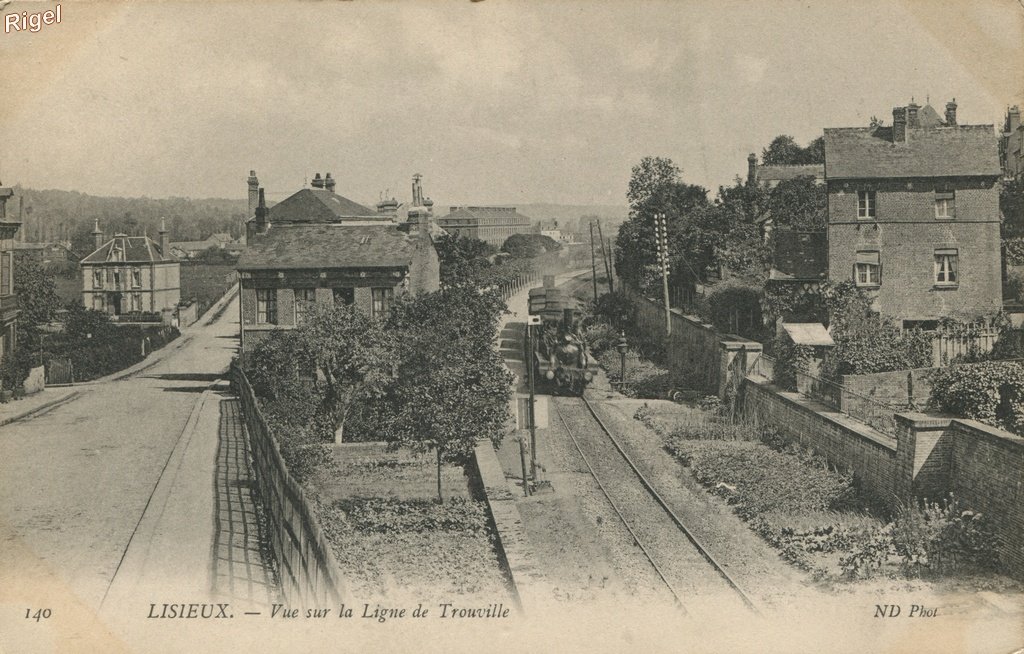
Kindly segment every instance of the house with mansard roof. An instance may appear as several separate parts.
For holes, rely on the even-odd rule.
[[[82,297],[84,306],[119,317],[128,314],[173,312],[180,299],[180,263],[171,255],[166,227],[161,223],[159,243],[146,236],[130,236],[120,233],[106,239],[96,220],[93,233],[96,249],[80,262],[83,284]]]
[[[892,127],[825,128],[825,178],[828,194],[828,279],[835,281],[851,279],[872,298],[878,311],[912,327],[930,328],[942,317],[976,318],[998,312],[1002,306],[1000,247],[999,180],[1001,173],[995,126],[959,124],[956,101],[948,102],[944,116],[928,105],[911,104],[894,108]]]
[[[409,208],[409,220],[403,223],[335,193],[333,180],[316,175],[312,188],[302,189],[272,207],[266,207],[264,190],[259,188],[254,216],[247,225],[247,246],[237,265],[240,277],[241,319],[241,345],[243,352],[272,330],[295,328],[316,305],[353,304],[373,317],[384,318],[397,294],[435,291],[439,286],[439,258],[433,243],[432,213],[424,205]],[[423,197],[418,177],[414,179],[414,199]]]

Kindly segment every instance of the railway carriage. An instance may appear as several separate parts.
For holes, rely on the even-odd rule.
[[[536,380],[552,385],[551,390],[580,395],[593,377],[589,355],[580,326],[580,313],[577,300],[565,290],[555,287],[553,277],[545,276],[543,286],[529,290],[529,313],[540,317],[540,325],[533,325],[532,344],[529,338],[524,344],[527,351],[526,361],[532,361]]]

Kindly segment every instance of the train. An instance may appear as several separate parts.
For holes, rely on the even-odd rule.
[[[581,315],[577,299],[564,290],[555,287],[553,276],[544,276],[544,286],[530,289],[528,295],[529,314],[539,317],[539,324],[532,325],[532,336],[528,331],[524,344],[527,360],[533,363],[535,382],[549,385],[552,392],[581,395],[593,378],[590,356],[581,329]]]

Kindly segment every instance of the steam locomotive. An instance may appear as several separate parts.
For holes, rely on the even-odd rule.
[[[532,326],[532,335],[528,334],[524,343],[527,361],[533,361],[535,380],[552,385],[552,391],[580,395],[593,377],[589,357],[580,324],[580,314],[577,299],[562,289],[555,288],[553,276],[545,276],[543,287],[530,289],[528,300],[529,314],[540,317],[540,324]]]

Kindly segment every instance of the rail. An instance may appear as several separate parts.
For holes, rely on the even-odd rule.
[[[639,469],[617,439],[603,422],[587,399],[581,396],[579,398],[597,423],[648,493],[670,518],[675,525],[694,546],[698,552],[712,567],[715,571],[739,597],[748,608],[756,614],[759,613],[754,603],[727,573],[724,568],[701,542],[685,525],[647,478]],[[681,609],[685,612],[680,595],[654,560],[649,550],[640,540],[608,492],[566,421],[556,406],[555,410],[574,444],[601,490],[622,522],[677,602]]]

